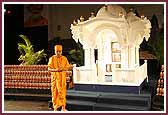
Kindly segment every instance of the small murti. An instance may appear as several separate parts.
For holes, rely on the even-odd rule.
[[[83,18],[76,21],[74,20],[73,24],[71,24],[71,30],[73,39],[77,42],[78,40],[82,43],[84,50],[84,66],[78,67],[74,67],[73,71],[74,83],[77,84],[89,84],[112,85],[135,86],[140,86],[143,81],[147,78],[147,62],[145,59],[144,64],[140,65],[139,62],[139,49],[140,45],[144,38],[147,40],[150,36],[151,23],[145,16],[137,17],[131,10],[127,13],[121,6],[112,4],[103,6],[94,16],[93,11],[87,21]]]

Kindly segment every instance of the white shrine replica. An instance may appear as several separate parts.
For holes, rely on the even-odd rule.
[[[98,12],[96,16],[92,15],[88,20],[84,21],[84,18],[82,17],[76,22],[74,21],[71,25],[72,35],[73,33],[73,38],[77,43],[78,39],[83,46],[84,50],[84,66],[78,67],[74,67],[73,72],[74,84],[83,86],[89,84],[89,85],[116,86],[140,86],[145,79],[147,79],[147,61],[145,60],[143,65],[140,66],[139,61],[139,49],[140,45],[144,38],[147,40],[150,36],[151,23],[146,17],[142,16],[139,19],[131,10],[128,14],[121,6],[110,4],[112,5],[106,5],[101,8]],[[97,49],[97,58],[95,58],[95,52]]]

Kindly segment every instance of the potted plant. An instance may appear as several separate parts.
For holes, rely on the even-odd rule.
[[[47,62],[46,56],[48,55],[44,52],[44,49],[37,52],[34,52],[34,50],[33,46],[27,37],[23,35],[19,35],[25,42],[27,44],[22,43],[18,43],[18,49],[21,54],[19,58],[17,59],[20,61],[22,61],[21,65],[34,65],[38,64],[43,60],[41,59],[46,59]]]

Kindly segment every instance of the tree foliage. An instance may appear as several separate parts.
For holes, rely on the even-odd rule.
[[[162,65],[164,64],[164,29],[160,28],[159,27],[157,16],[155,14],[152,16],[151,23],[152,26],[151,31],[151,38],[149,40],[148,45],[151,49],[153,53],[157,58],[157,59],[161,66]]]
[[[157,58],[157,59],[161,66],[162,65],[164,64],[164,34],[161,32],[157,32],[156,37],[157,38],[154,43],[153,40],[149,40],[148,45],[149,46],[150,46],[153,53]]]
[[[69,53],[69,57],[71,61],[72,64],[77,64],[77,66],[83,66],[84,64],[84,49],[83,49],[81,44],[80,43],[79,41],[77,44],[77,48],[75,49],[70,50]]]
[[[155,14],[152,17],[151,22],[151,26],[152,26],[151,30],[151,34],[149,40],[147,41],[144,40],[141,44],[140,46],[141,50],[149,51],[156,56],[157,59],[159,64],[162,65],[164,64],[164,29],[160,28],[159,27],[158,20]]]
[[[25,45],[24,43],[18,43],[18,49],[21,55],[20,56],[18,59],[20,61],[22,61],[22,63],[20,64],[25,65],[34,65],[38,64],[43,60],[41,59],[46,59],[47,62],[46,56],[48,55],[44,52],[44,49],[37,52],[34,52],[34,50],[33,46],[27,37],[23,35],[18,35],[25,41]]]

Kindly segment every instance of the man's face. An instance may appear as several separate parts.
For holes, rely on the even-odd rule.
[[[58,57],[62,55],[62,50],[57,50],[55,47],[55,53]]]

